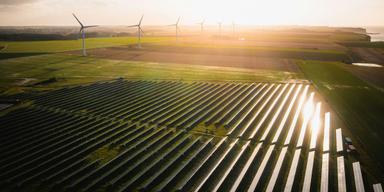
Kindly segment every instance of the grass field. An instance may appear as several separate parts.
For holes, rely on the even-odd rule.
[[[16,42],[0,41],[0,46],[7,46],[3,53],[36,53],[43,52],[41,53],[59,52],[75,50],[81,49],[81,39],[77,40],[63,40],[41,41],[26,41]],[[137,43],[137,37],[112,37],[108,38],[86,38],[86,47],[90,49],[93,48],[107,47],[125,45],[133,44]],[[169,37],[142,37],[142,43],[152,43],[164,41],[169,39]]]
[[[22,81],[26,78],[33,79],[29,84],[38,82],[53,78],[59,79],[57,82],[43,86],[53,88],[59,86],[93,82],[94,81],[114,79],[120,77],[131,79],[143,79],[150,80],[163,79],[178,80],[223,81],[285,81],[300,78],[300,74],[280,71],[260,70],[251,70],[239,68],[208,66],[201,66],[177,64],[141,62],[101,59],[89,57],[85,57],[63,54],[47,54],[35,56],[18,58],[4,60],[0,60],[0,86],[4,89],[15,86],[15,83]]]
[[[287,31],[281,30],[283,31],[259,31],[255,32],[253,31],[245,35],[242,35],[244,38],[252,40],[266,40],[270,41],[291,42],[316,43],[344,42],[353,41],[367,41],[369,36],[355,33],[344,32],[318,31],[314,30],[302,31]]]
[[[383,131],[384,123],[382,119],[384,115],[384,93],[366,83],[350,73],[343,67],[344,63],[331,62],[309,61],[300,61],[298,64],[308,79],[312,80],[322,94],[345,121],[346,122],[351,133],[363,144],[364,148],[367,152],[378,160],[382,167],[384,167],[384,154],[382,151],[382,146],[384,146],[384,129]]]
[[[345,52],[344,51],[336,50],[321,50],[313,49],[297,48],[281,47],[263,46],[259,46],[255,45],[253,46],[247,45],[249,46],[242,45],[220,44],[210,44],[200,43],[184,42],[180,43],[170,42],[163,41],[163,42],[158,43],[159,45],[168,46],[184,47],[201,48],[210,48],[231,49],[241,49],[247,51],[270,51],[291,52],[304,52],[317,53],[338,54],[345,54]]]
[[[360,47],[371,48],[375,48],[384,49],[384,42],[346,42],[342,43],[342,44],[349,47]]]

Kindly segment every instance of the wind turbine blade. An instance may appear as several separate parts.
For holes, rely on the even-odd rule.
[[[178,19],[176,23],[177,26],[180,20],[180,17],[178,17]]]
[[[138,27],[140,25],[129,25],[131,26],[126,26],[130,28],[134,27]]]
[[[78,22],[81,26],[83,29],[83,25],[80,21],[73,12],[72,14],[74,17]]]
[[[141,29],[141,28],[140,26],[140,30],[143,35],[145,35],[144,31]]]
[[[98,27],[98,25],[92,25],[88,26],[84,26],[84,28],[87,28]]]
[[[169,26],[177,26],[177,24],[172,24],[170,25],[166,25]]]
[[[141,25],[144,15],[143,14],[140,20],[138,25]]]

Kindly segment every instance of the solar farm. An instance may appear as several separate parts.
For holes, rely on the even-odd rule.
[[[251,83],[231,82],[126,80],[122,78],[112,81],[104,81],[54,90],[32,95],[25,95],[19,99],[30,101],[0,118],[0,160],[0,188],[4,191],[82,191],[339,191],[382,191],[381,185],[368,180],[363,166],[347,152],[348,140],[344,134],[345,127],[310,83],[255,82]]]

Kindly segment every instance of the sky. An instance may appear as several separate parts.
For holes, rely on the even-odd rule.
[[[205,19],[207,24],[216,24],[217,22],[230,23],[234,22],[240,25],[299,25],[332,26],[384,26],[384,0],[103,0],[0,0],[0,25],[5,26],[60,25],[78,25],[70,13],[76,13],[79,18],[86,24],[111,25],[128,25],[137,23],[142,14],[144,14],[143,25],[159,25],[175,23],[179,16],[182,18],[181,23],[185,25],[192,25]]]

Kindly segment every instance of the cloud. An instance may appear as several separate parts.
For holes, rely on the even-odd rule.
[[[10,6],[19,5],[33,3],[38,1],[40,0],[0,0],[0,6],[4,5],[6,6]]]

